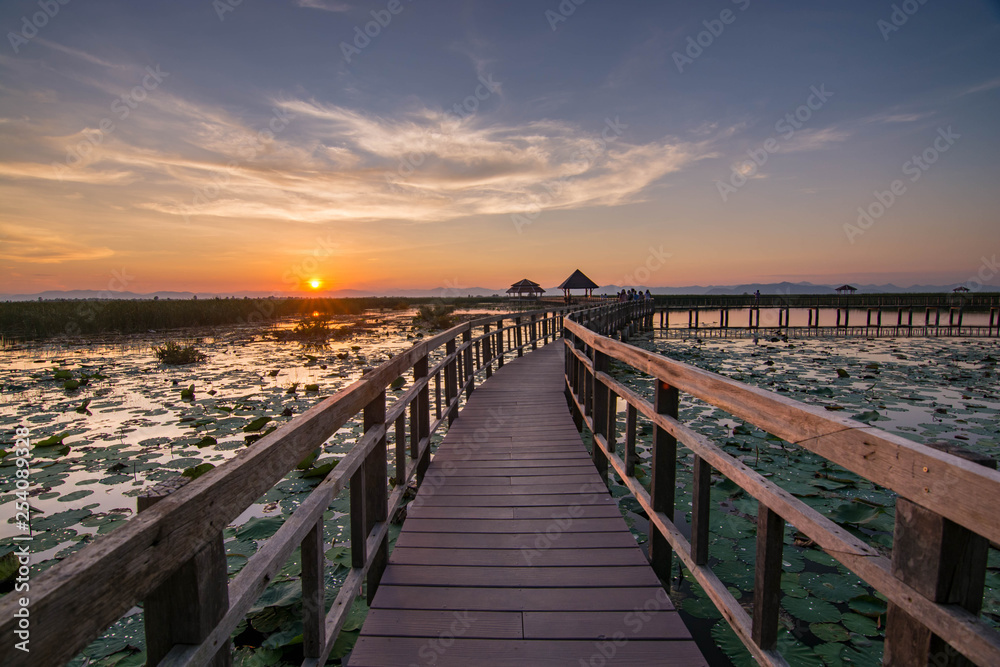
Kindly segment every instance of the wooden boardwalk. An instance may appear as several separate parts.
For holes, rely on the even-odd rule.
[[[354,667],[382,665],[707,665],[636,543],[599,476],[575,428],[566,405],[563,344],[553,344],[507,364],[475,392],[439,447],[406,519],[349,662]]]

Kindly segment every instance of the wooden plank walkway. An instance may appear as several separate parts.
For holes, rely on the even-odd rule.
[[[440,446],[408,514],[349,662],[351,666],[420,665],[707,665],[627,527],[595,469],[569,414],[564,395],[563,344],[552,344],[507,364],[475,392]]]

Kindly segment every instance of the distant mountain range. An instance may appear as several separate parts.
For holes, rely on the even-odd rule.
[[[166,299],[251,298],[286,297],[303,295],[278,292],[244,291],[229,293],[190,292],[184,291],[164,291],[142,294],[131,292],[105,292],[94,290],[71,290],[67,291],[48,291],[31,294],[0,294],[0,301],[18,301],[114,298],[119,299]],[[837,286],[816,284],[805,282],[781,282],[777,283],[755,283],[732,286],[718,286],[648,287],[652,294],[663,295],[704,295],[751,294],[758,290],[763,294],[833,294]],[[340,298],[363,297],[423,297],[442,298],[504,296],[507,288],[492,289],[480,287],[458,288],[441,287],[432,289],[402,289],[390,288],[370,290],[341,289],[316,293],[317,297]],[[961,283],[946,285],[916,285],[904,288],[892,284],[878,285],[854,285],[860,293],[949,293]],[[615,294],[623,288],[617,285],[607,285],[594,290],[594,294]],[[556,287],[548,287],[545,295],[558,295],[561,291]],[[987,290],[1000,291],[1000,287],[986,286]],[[647,286],[640,286],[641,291],[646,291]]]

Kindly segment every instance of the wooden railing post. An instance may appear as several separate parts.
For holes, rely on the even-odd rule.
[[[485,376],[487,380],[492,376],[492,351],[490,331],[490,324],[486,323],[484,326],[484,337],[482,340],[483,358],[483,362],[486,367]]]
[[[301,573],[303,624],[303,654],[305,658],[319,658],[323,653],[325,638],[325,586],[324,567],[325,555],[323,532],[324,523],[321,519],[308,532],[301,545]]]
[[[978,616],[982,604],[989,544],[985,538],[901,496],[897,500],[892,559],[892,574],[933,602],[956,605]],[[890,602],[887,615],[884,663],[887,667],[904,667],[932,665],[936,667],[956,667],[973,664],[902,608]],[[994,459],[947,444],[933,443],[928,445],[992,469],[998,467]]]
[[[197,554],[182,565],[144,600],[144,622],[148,664],[158,664],[176,644],[199,644],[222,619],[229,607],[227,561],[221,532]],[[190,480],[178,476],[159,483],[137,498],[138,511],[142,512],[185,485]],[[227,640],[208,664],[214,667],[228,667],[233,664],[230,647]]]
[[[514,321],[515,325],[514,334],[514,345],[517,350],[517,357],[523,357],[523,346],[522,323],[522,317],[515,317]]]
[[[425,437],[429,437],[430,417],[430,402],[429,387],[426,383],[423,388],[418,392],[418,396],[411,402],[410,431],[411,459],[418,459],[417,468],[417,487],[422,483],[424,474],[430,461],[430,450],[429,445],[421,456],[420,443]],[[413,373],[415,382],[428,376],[428,359],[426,353],[414,364]]]
[[[495,336],[496,340],[496,352],[499,356],[498,361],[498,368],[503,367],[504,363],[504,339],[503,318],[498,318],[497,323],[497,331]]]
[[[365,477],[365,531],[366,539],[377,523],[387,522],[388,518],[387,475],[387,443],[384,433],[376,443],[366,458],[363,468]],[[378,547],[367,576],[367,601],[371,604],[387,562],[388,536],[386,536]],[[366,432],[378,426],[384,426],[386,415],[386,394],[384,388],[380,395],[364,407],[363,426]]]
[[[538,346],[538,335],[537,316],[533,312],[530,316],[530,328],[531,346],[533,351],[537,350]]]
[[[463,343],[466,347],[463,354],[465,371],[463,374],[463,380],[462,384],[466,386],[466,400],[470,398],[473,392],[475,383],[475,371],[473,365],[473,352],[471,343],[472,333],[470,328],[463,332],[462,337]]]
[[[650,488],[651,504],[654,511],[663,512],[673,522],[675,507],[677,442],[675,437],[657,425],[654,430],[651,469],[651,484]],[[649,554],[652,567],[662,581],[667,581],[671,579],[672,550],[665,536],[651,524],[649,539]],[[679,393],[677,388],[657,380],[654,398],[654,405],[656,412],[676,419],[678,415],[679,401]]]
[[[455,355],[456,346],[455,339],[453,338],[446,342],[446,355],[449,357],[455,357],[446,363],[443,368],[445,387],[445,405],[448,412],[448,422],[449,426],[453,423],[457,416],[457,411],[453,408],[452,403],[458,394],[456,377],[458,361],[457,355]]]
[[[592,457],[597,470],[607,485],[608,479],[608,459],[607,450],[602,451],[597,439],[598,434],[607,437],[608,431],[608,416],[609,390],[603,382],[597,379],[597,373],[609,371],[609,359],[607,355],[595,349],[593,353],[594,373],[590,375],[590,383],[592,387],[593,405],[592,411],[593,419],[593,433],[594,437]],[[606,447],[610,448],[611,444],[608,440]]]
[[[778,621],[784,528],[784,520],[762,502],[758,502],[754,592],[754,603],[752,619],[752,639],[762,650],[773,650],[777,643]]]
[[[705,565],[708,561],[708,549],[710,522],[710,508],[711,464],[695,454],[693,470],[692,525],[691,548],[691,555],[696,564]]]

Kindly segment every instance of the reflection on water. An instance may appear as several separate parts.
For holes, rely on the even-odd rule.
[[[246,327],[183,330],[95,340],[88,343],[19,345],[0,351],[0,449],[12,450],[15,426],[28,426],[33,443],[62,433],[65,452],[59,446],[33,448],[30,497],[33,525],[37,524],[34,563],[40,563],[110,529],[133,513],[137,495],[153,484],[201,463],[219,464],[235,456],[263,432],[280,425],[360,378],[366,368],[375,367],[430,334],[414,325],[414,310],[334,317],[330,324],[357,328],[349,340],[333,341],[320,347],[276,340],[275,331],[292,330],[296,321],[279,322],[269,329]],[[152,349],[170,338],[194,345],[209,356],[205,362],[188,366],[164,366],[157,361]],[[0,503],[5,521],[0,522],[0,554],[11,544],[10,537],[19,532],[13,523],[14,476],[6,473],[0,479]],[[361,426],[352,423],[324,444],[323,454],[339,458],[352,445]],[[277,503],[262,503],[249,507],[234,524],[281,509]],[[248,425],[264,415],[272,419],[260,430],[247,432]],[[0,472],[13,472],[13,456],[4,459]],[[64,389],[66,379],[82,382],[78,389]],[[193,385],[194,397],[186,401],[180,392]],[[316,385],[319,391],[306,391],[308,385]],[[398,393],[389,392],[389,404]]]

